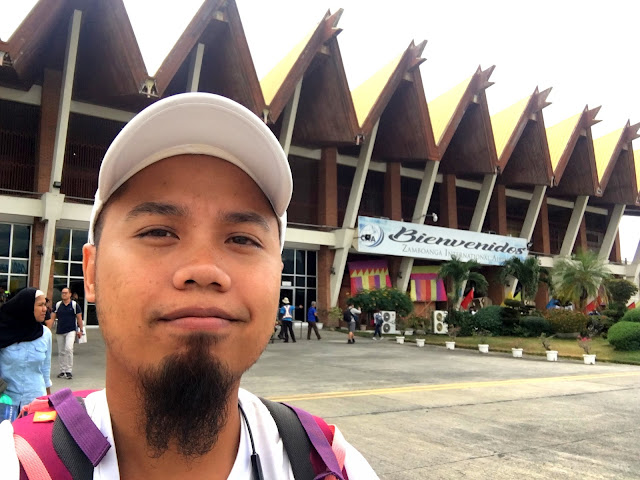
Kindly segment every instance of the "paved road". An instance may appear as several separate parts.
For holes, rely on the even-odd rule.
[[[599,363],[593,367],[562,359],[555,364],[540,357],[514,359],[499,353],[482,354],[467,350],[446,351],[444,347],[399,345],[390,340],[379,342],[359,338],[355,345],[347,345],[345,334],[323,331],[323,341],[301,339],[295,344],[274,343],[268,346],[261,359],[244,377],[242,386],[259,395],[286,401],[311,411],[338,425],[345,435],[367,458],[383,480],[434,479],[550,479],[640,479],[640,414],[638,407],[640,380],[640,367]],[[103,347],[98,330],[89,330],[89,345],[76,345],[76,365],[73,381],[54,379],[54,390],[72,384],[74,389],[103,387]]]

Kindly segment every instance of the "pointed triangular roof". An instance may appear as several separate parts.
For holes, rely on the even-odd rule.
[[[512,184],[539,185],[553,185],[553,174],[547,141],[542,110],[551,103],[546,101],[551,88],[540,92],[536,86],[533,93],[529,96],[491,117],[498,159],[498,166],[501,172],[501,182]]]
[[[435,139],[441,160],[440,172],[467,175],[491,173],[496,172],[497,157],[491,122],[486,97],[485,90],[493,84],[489,79],[495,67],[493,66],[483,71],[479,66],[473,76],[457,85],[447,92],[433,100],[428,105]]]
[[[413,56],[413,62],[407,64],[407,69],[381,114],[373,155],[377,160],[390,161],[413,161],[439,160],[438,150],[433,137],[432,129],[419,66],[424,60],[421,56],[427,41],[423,41],[417,46],[412,42],[410,46]]]
[[[275,123],[293,94],[297,84],[305,75],[316,55],[326,49],[326,45],[330,40],[335,39],[342,30],[337,26],[344,10],[340,9],[334,15],[327,11],[320,22],[259,82],[261,86],[269,113],[269,120]]]
[[[552,167],[556,186],[551,193],[564,196],[586,195],[591,196],[601,194],[598,178],[592,136],[591,127],[600,121],[595,119],[601,107],[590,109],[586,105],[583,111],[547,129],[547,136]]]
[[[267,121],[273,124],[272,128],[276,134],[282,127],[282,113],[294,94],[297,85],[302,79],[302,85],[293,133],[293,142],[298,145],[315,147],[327,145],[354,145],[359,129],[337,38],[341,30],[337,25],[342,13],[341,9],[334,13],[326,12],[321,22],[310,31],[261,82],[266,100]]]
[[[74,98],[89,100],[109,105],[111,99],[117,103],[129,95],[138,96],[148,77],[142,56],[122,0],[86,0],[81,4],[82,16],[74,82]],[[8,52],[17,76],[26,88],[40,81],[45,68],[62,70],[69,27],[75,6],[74,2],[63,2],[55,0],[40,0],[8,40]],[[96,76],[98,65],[101,74]]]
[[[258,115],[262,116],[264,108],[264,101],[235,0],[206,0],[202,5],[161,65],[155,75],[159,96],[165,96],[185,91],[187,79],[190,55],[200,42],[205,45],[198,90],[222,95],[241,103]]]
[[[636,172],[632,144],[633,139],[640,138],[638,131],[640,124],[631,125],[628,120],[626,125],[621,129],[612,132],[594,141],[594,146],[598,176],[602,190],[602,202],[619,204],[634,205],[638,199],[638,187],[636,181]]]

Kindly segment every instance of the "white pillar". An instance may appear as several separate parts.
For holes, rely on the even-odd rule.
[[[570,256],[573,250],[586,209],[589,197],[584,195],[581,195],[576,198],[571,216],[563,241],[560,251],[560,256]]]
[[[481,188],[478,199],[471,222],[469,230],[473,232],[481,232],[486,216],[497,177],[497,174],[486,174],[483,179],[482,187]]]
[[[52,191],[53,182],[61,182],[68,126],[75,70],[82,15],[82,11],[74,10],[70,21],[67,42],[63,73],[57,125],[55,138],[51,182],[48,191]]]
[[[286,155],[288,156],[290,148],[297,112],[302,84],[302,78],[297,84],[292,97],[288,103],[283,114],[284,114],[279,141]]]
[[[338,236],[337,246],[332,267],[332,273],[330,277],[330,288],[331,306],[337,305],[341,284],[345,269],[349,250],[354,238],[357,216],[362,195],[379,124],[379,119],[373,127],[370,136],[366,138],[361,146],[360,152],[346,210],[342,228],[336,235]]]
[[[526,238],[527,240],[531,240],[535,227],[547,187],[543,185],[536,185],[534,189],[533,193],[527,212],[523,226],[521,231],[520,238]]]
[[[423,224],[426,217],[437,175],[440,162],[432,161],[428,161],[425,166],[423,176],[417,198],[413,216],[412,223],[416,223]],[[409,284],[410,276],[414,261],[414,257],[404,257],[401,261],[398,277],[396,280],[396,288],[403,292],[407,290]]]
[[[625,210],[625,204],[616,204],[613,208],[602,244],[598,255],[600,259],[608,260],[615,241],[619,226],[620,223]]]
[[[197,92],[199,87],[199,83],[205,46],[202,43],[198,43],[195,50],[192,53],[190,60],[186,90],[188,92]]]
[[[43,254],[41,259],[39,284],[41,290],[46,292],[48,288],[55,240],[55,235],[56,223],[62,216],[62,212],[64,201],[64,195],[57,192],[47,192],[41,196],[43,216],[42,219],[46,222],[44,231],[43,246]]]

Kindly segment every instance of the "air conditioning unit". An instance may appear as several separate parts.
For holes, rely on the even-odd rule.
[[[396,311],[381,311],[383,319],[383,323],[381,329],[382,333],[390,334],[397,333],[396,328]]]
[[[448,325],[446,319],[448,312],[440,310],[435,310],[433,313],[433,333],[438,334],[448,334]]]

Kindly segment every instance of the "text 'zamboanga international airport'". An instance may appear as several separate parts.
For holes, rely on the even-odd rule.
[[[37,286],[57,303],[62,288],[69,286],[83,306],[88,325],[97,324],[94,306],[84,301],[82,258],[101,160],[114,137],[138,112],[161,98],[194,90],[227,96],[247,107],[274,132],[288,156],[295,186],[288,214],[280,297],[307,308],[315,300],[322,320],[330,326],[339,322],[327,312],[343,307],[356,290],[390,286],[409,293],[419,314],[427,316],[446,307],[446,293],[438,274],[439,266],[452,258],[477,260],[490,284],[487,293],[475,294],[478,305],[498,305],[516,292],[516,281],[507,286],[499,278],[501,265],[510,258],[537,257],[543,267],[551,269],[557,260],[588,249],[607,262],[612,275],[638,283],[640,253],[633,259],[622,259],[618,229],[623,214],[640,214],[639,187],[640,159],[635,159],[632,145],[640,126],[628,123],[600,138],[591,137],[599,108],[585,107],[557,125],[545,126],[544,114],[550,89],[532,88],[529,96],[490,116],[485,90],[491,87],[492,68],[478,68],[441,96],[427,103],[419,65],[426,42],[413,43],[361,85],[350,91],[337,39],[341,12],[328,13],[291,52],[280,52],[281,62],[259,81],[235,1],[205,1],[154,76],[149,76],[122,0],[99,0],[83,2],[40,0],[9,39],[0,40],[0,292],[10,294],[26,286]],[[549,290],[542,284],[534,301],[540,310],[550,302]],[[305,309],[296,309],[296,320],[304,320]]]

